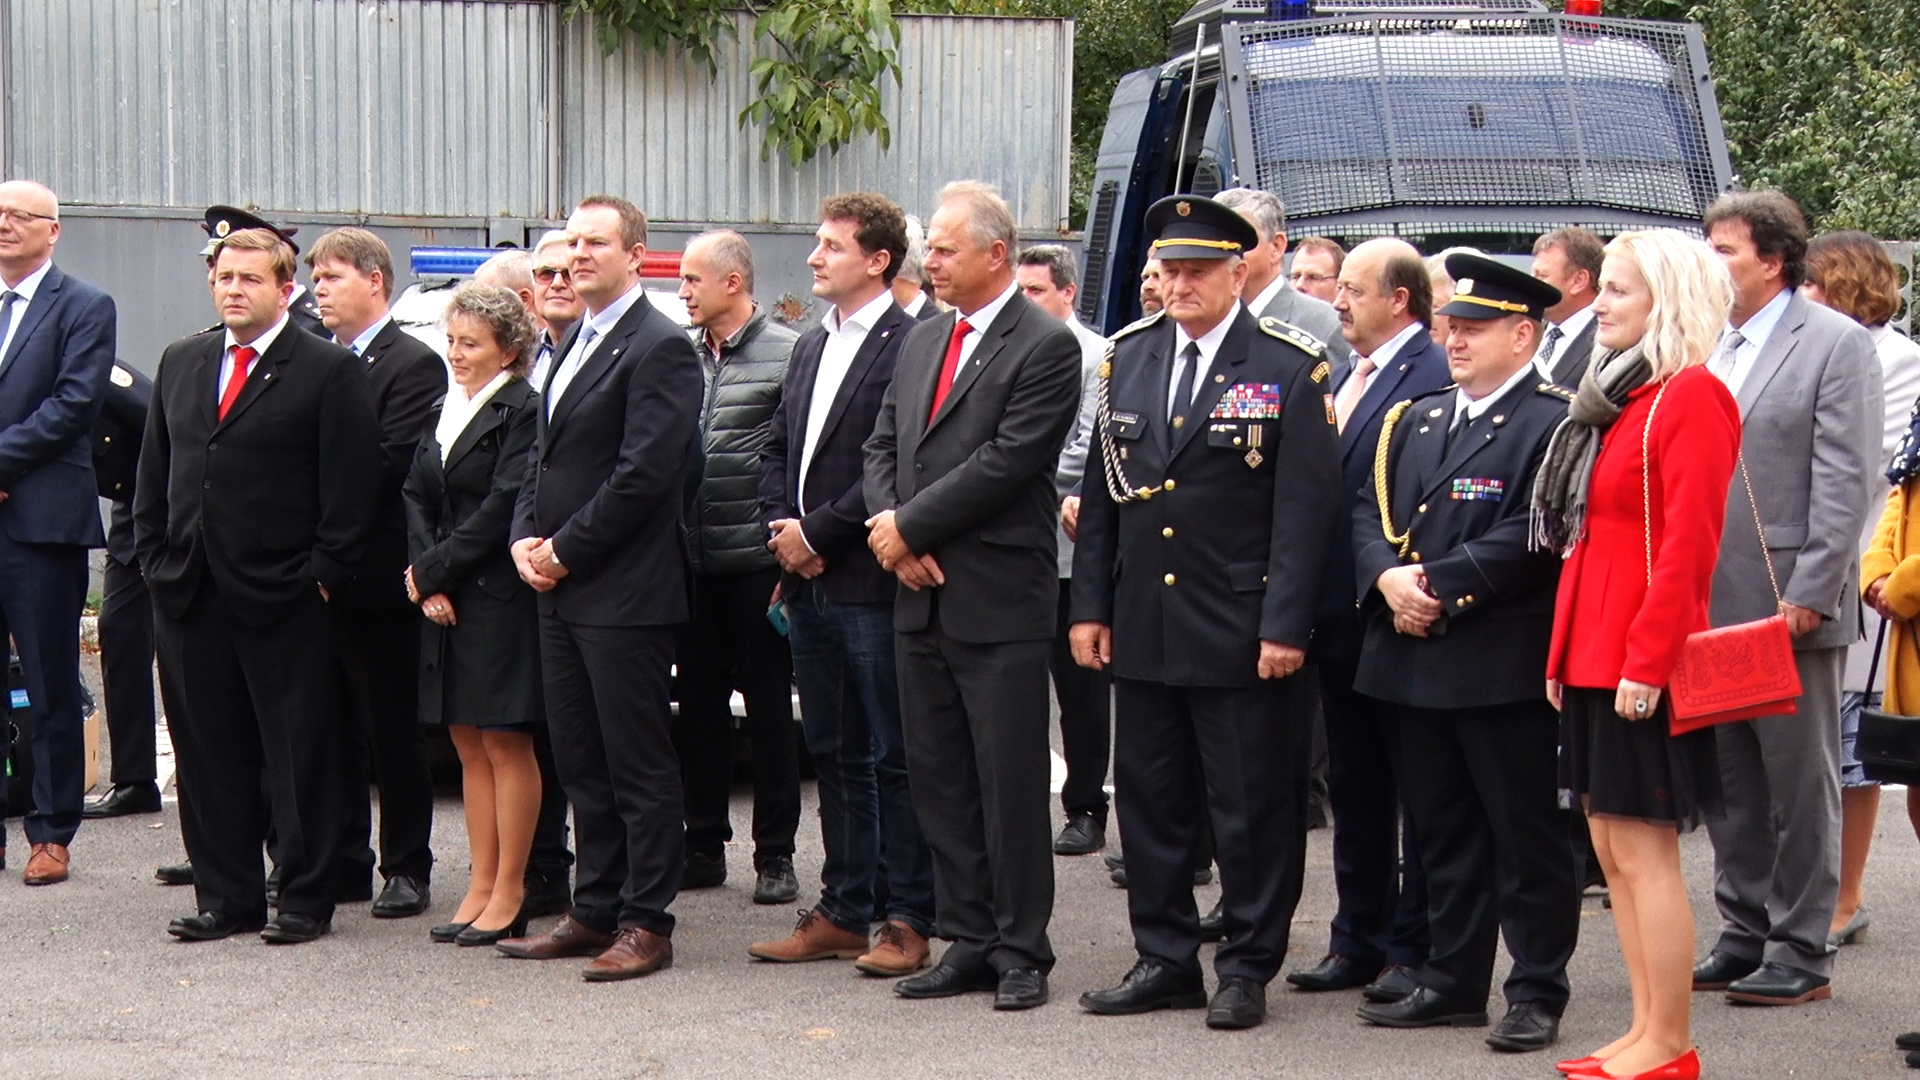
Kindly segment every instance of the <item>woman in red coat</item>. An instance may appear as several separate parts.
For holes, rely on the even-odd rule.
[[[1630,1031],[1592,1054],[1560,1065],[1571,1075],[1694,1080],[1700,1070],[1688,1028],[1695,929],[1680,866],[1678,835],[1720,812],[1722,801],[1713,731],[1671,737],[1663,695],[1687,635],[1707,628],[1710,589],[1740,437],[1738,408],[1722,381],[1704,367],[1727,317],[1733,294],[1727,272],[1706,244],[1670,229],[1621,235],[1608,245],[1596,303],[1597,355],[1551,445],[1534,489],[1539,539],[1564,553],[1547,674],[1549,696],[1562,710],[1563,770],[1587,815],[1594,846],[1610,887],[1614,917],[1632,988],[1633,1017]]]

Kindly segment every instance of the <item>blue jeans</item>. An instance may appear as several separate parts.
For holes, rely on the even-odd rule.
[[[934,916],[932,859],[913,806],[908,781],[894,654],[893,605],[836,602],[808,582],[787,598],[790,643],[807,747],[815,763],[825,857],[819,911],[840,928],[863,934],[877,917],[902,922],[923,935],[931,935]],[[875,890],[884,873],[885,911],[876,911]]]

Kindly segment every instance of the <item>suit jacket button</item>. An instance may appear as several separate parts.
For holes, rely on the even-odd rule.
[[[915,468],[917,472],[924,472],[924,463],[916,463]]]
[[[1169,586],[1175,585],[1176,581],[1175,574],[1169,573],[1164,576],[1164,583]]]
[[[1173,479],[1169,478],[1163,483],[1164,490],[1170,492],[1175,490],[1176,484]]]
[[[1464,607],[1470,605],[1473,601],[1471,594],[1460,598],[1458,602],[1459,606]]]
[[[478,585],[485,586],[486,584],[486,580],[484,576],[476,578],[476,582]]]
[[[1410,557],[1411,561],[1416,563],[1422,560],[1420,554],[1416,551],[1411,553]]]
[[[1428,510],[1427,504],[1422,503],[1417,508],[1417,512],[1424,514]]]
[[[203,490],[210,490],[212,486],[210,481],[203,481]]]
[[[1172,538],[1175,534],[1173,527],[1164,527],[1162,531],[1163,537]]]

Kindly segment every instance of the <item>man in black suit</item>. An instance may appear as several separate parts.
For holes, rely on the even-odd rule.
[[[1387,704],[1353,689],[1362,641],[1353,576],[1350,514],[1341,514],[1333,537],[1310,653],[1316,667],[1326,725],[1337,910],[1331,920],[1329,950],[1317,965],[1288,973],[1286,981],[1304,991],[1321,992],[1363,986],[1370,1000],[1391,1000],[1413,989],[1406,973],[1425,961],[1428,944],[1426,898],[1415,836],[1401,829],[1401,804],[1392,742],[1393,712]],[[1342,264],[1336,296],[1342,333],[1356,354],[1351,362],[1336,366],[1331,381],[1335,421],[1340,437],[1343,500],[1369,482],[1382,415],[1396,402],[1440,388],[1450,382],[1444,347],[1433,341],[1426,328],[1432,317],[1431,282],[1420,254],[1404,241],[1382,237],[1359,244]]]
[[[98,621],[104,703],[111,750],[110,791],[84,808],[83,816],[92,819],[161,811],[161,796],[157,785],[153,615],[150,594],[139,572],[134,543],[132,508],[140,446],[153,390],[152,380],[131,367],[116,361],[109,374],[103,408],[93,430],[93,461],[99,497],[110,501],[103,593]]]
[[[1576,390],[1590,363],[1596,327],[1592,305],[1597,298],[1599,274],[1604,257],[1604,244],[1594,233],[1580,226],[1567,226],[1539,236],[1533,247],[1532,276],[1559,290],[1562,299],[1546,311],[1547,326],[1535,361],[1544,377],[1565,388]]]
[[[162,689],[178,765],[184,840],[195,870],[199,914],[174,920],[168,932],[184,940],[210,940],[257,928],[270,943],[308,942],[329,931],[336,898],[342,704],[328,599],[350,584],[371,527],[379,478],[378,433],[368,380],[352,353],[291,328],[285,304],[292,293],[296,254],[283,236],[265,229],[230,231],[218,247],[212,290],[226,330],[177,341],[163,355],[143,444],[134,508],[137,553],[155,602]],[[278,914],[269,923],[261,853],[270,810],[282,876]]]
[[[52,258],[60,234],[59,205],[53,192],[35,182],[11,181],[0,185],[0,648],[11,634],[22,661],[35,720],[29,747],[33,759],[32,804],[23,825],[31,851],[23,876],[27,885],[51,885],[68,879],[71,843],[80,825],[84,798],[84,734],[77,634],[88,583],[87,551],[103,543],[88,436],[102,407],[115,347],[115,304],[105,292],[58,269]]]
[[[1147,215],[1166,308],[1118,333],[1103,382],[1097,474],[1084,487],[1074,570],[1072,642],[1078,663],[1110,670],[1115,680],[1115,798],[1129,878],[1128,909],[1139,960],[1118,986],[1082,995],[1081,1006],[1096,1013],[1123,1014],[1206,1005],[1210,1028],[1249,1028],[1265,1021],[1265,989],[1286,954],[1290,920],[1303,888],[1311,685],[1301,678],[1327,549],[1340,510],[1338,453],[1326,383],[1329,371],[1319,339],[1276,319],[1255,320],[1239,301],[1249,271],[1240,254],[1259,243],[1256,229],[1232,210],[1211,200],[1175,195],[1156,203]],[[1198,955],[1202,932],[1190,880],[1203,812],[1211,817],[1222,886],[1223,943],[1214,958],[1220,986],[1208,1002]]]
[[[677,626],[690,614],[684,511],[698,452],[698,412],[703,389],[700,363],[688,335],[647,301],[640,283],[647,219],[632,202],[598,194],[583,200],[568,221],[571,284],[588,311],[562,344],[543,397],[528,473],[516,507],[512,549],[519,574],[538,592],[545,700],[560,777],[574,808],[577,856],[574,907],[548,933],[499,943],[506,955],[531,959],[595,956],[582,975],[591,982],[640,977],[671,965],[674,918],[666,910],[677,894],[685,860],[682,783],[671,737],[669,674]]]
[[[881,568],[867,549],[862,449],[893,378],[898,353],[915,321],[898,306],[888,288],[908,244],[901,208],[878,194],[852,193],[825,199],[810,265],[814,292],[834,307],[795,344],[764,460],[760,490],[774,553],[784,570],[779,590],[787,617],[806,740],[818,782],[824,860],[821,898],[786,939],[754,943],[747,951],[757,958],[786,962],[851,957],[867,975],[907,975],[928,965],[934,914],[933,864],[912,800],[902,728],[892,623],[896,579]],[[883,919],[879,942],[869,948],[869,926]]]
[[[1026,1009],[1044,1003],[1054,957],[1046,932],[1054,898],[1049,818],[1048,655],[1057,615],[1055,462],[1075,420],[1080,394],[1080,351],[1072,332],[1019,295],[1012,268],[1016,238],[1012,213],[989,185],[964,180],[944,187],[929,226],[928,269],[938,296],[955,310],[919,325],[908,336],[866,448],[865,489],[872,551],[899,580],[894,619],[909,773],[915,805],[935,860],[938,934],[954,942],[935,969],[895,984],[902,997],[936,997],[991,989],[996,1009]]]
[[[380,803],[379,870],[385,882],[370,911],[376,919],[417,916],[430,906],[432,794],[424,737],[418,719],[419,612],[409,601],[403,578],[408,565],[402,485],[411,467],[432,406],[446,394],[449,373],[437,353],[404,330],[389,315],[393,275],[391,253],[382,239],[365,229],[349,226],[322,235],[306,255],[321,316],[336,342],[359,355],[372,388],[379,429],[380,472],[374,523],[354,578],[332,603],[350,722],[343,729],[342,838],[340,848],[340,900],[371,899],[374,866],[368,781],[378,788]]]
[[[1403,768],[1401,781],[1427,878],[1432,946],[1427,962],[1411,974],[1416,988],[1398,1001],[1363,1003],[1358,1015],[1377,1025],[1400,1028],[1485,1025],[1497,937],[1503,934],[1514,965],[1505,986],[1510,1010],[1485,1041],[1499,1051],[1540,1050],[1553,1043],[1569,994],[1565,968],[1579,932],[1579,892],[1565,812],[1557,800],[1558,723],[1542,681],[1561,559],[1530,544],[1533,478],[1572,395],[1542,379],[1534,364],[1543,312],[1561,298],[1557,289],[1483,255],[1454,254],[1445,261],[1456,292],[1440,313],[1452,320],[1447,359],[1458,386],[1396,405],[1384,424],[1385,460],[1358,497],[1352,537],[1366,630],[1355,689],[1393,705]]]

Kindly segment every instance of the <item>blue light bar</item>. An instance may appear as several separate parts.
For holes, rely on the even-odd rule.
[[[484,247],[439,247],[417,246],[410,248],[411,273],[417,277],[439,277],[470,276],[484,263],[503,249]]]

